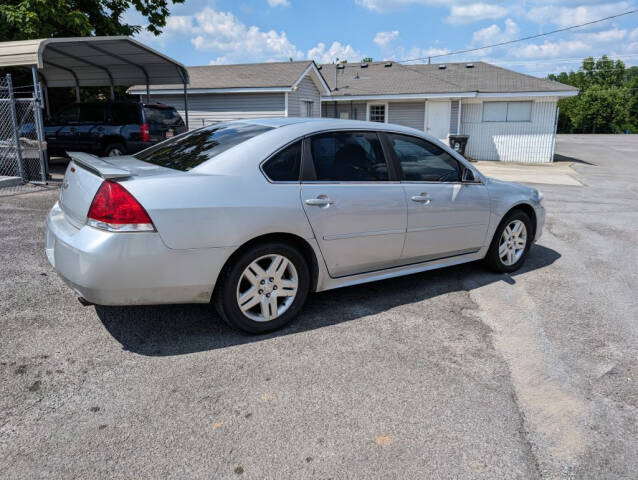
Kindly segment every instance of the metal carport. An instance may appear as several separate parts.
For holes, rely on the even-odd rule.
[[[38,76],[44,87],[45,103],[47,103],[46,89],[50,87],[76,87],[76,100],[80,101],[79,88],[87,86],[110,86],[113,100],[113,86],[146,85],[147,102],[150,102],[150,84],[183,84],[186,121],[188,127],[188,112],[187,86],[189,79],[187,69],[180,63],[131,38],[122,36],[90,37],[54,38],[6,42],[0,42],[0,67],[30,67]]]
[[[33,99],[16,99],[13,94],[10,75],[0,85],[0,177],[12,174],[23,181],[46,181],[48,170],[42,113],[43,105],[49,114],[48,88],[59,87],[76,87],[76,100],[80,102],[80,87],[110,86],[110,99],[114,100],[114,86],[146,85],[146,102],[150,104],[150,84],[183,84],[185,120],[188,129],[188,106],[187,85],[189,81],[188,71],[182,64],[129,37],[121,36],[107,37],[52,38],[6,42],[0,42],[0,68],[25,68],[31,70],[33,81]],[[21,115],[17,107],[25,107],[33,127],[31,134],[25,133],[24,122],[28,115]],[[35,164],[39,164],[38,171],[33,172]]]

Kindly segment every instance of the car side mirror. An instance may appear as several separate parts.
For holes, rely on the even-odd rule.
[[[473,171],[468,168],[464,168],[463,170],[462,177],[462,182],[467,183],[471,183],[476,182],[476,179]]]

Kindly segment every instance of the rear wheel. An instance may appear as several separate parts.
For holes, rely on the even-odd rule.
[[[491,244],[485,259],[488,267],[497,272],[502,273],[509,273],[518,270],[524,262],[528,254],[532,241],[532,226],[530,218],[522,211],[516,210],[507,215],[499,225],[495,233]]]
[[[214,301],[221,316],[231,326],[250,333],[263,333],[280,328],[292,321],[301,309],[307,297],[310,283],[310,278],[308,266],[302,254],[296,248],[284,243],[273,242],[250,248],[233,261],[222,273]]]
[[[126,149],[124,145],[120,143],[113,143],[107,145],[104,150],[104,156],[118,156],[125,155],[126,153]]]

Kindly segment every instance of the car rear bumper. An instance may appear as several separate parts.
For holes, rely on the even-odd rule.
[[[57,202],[49,213],[46,222],[46,254],[49,261],[61,278],[81,297],[92,303],[103,305],[130,305],[209,302],[216,279],[232,250],[228,248],[216,248],[181,250],[168,249],[156,232],[115,233],[103,231],[87,226],[76,227],[66,217]]]

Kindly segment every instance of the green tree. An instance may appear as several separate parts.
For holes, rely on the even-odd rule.
[[[577,87],[580,91],[577,96],[559,100],[559,109],[558,132],[563,133],[615,133],[628,129],[635,131],[638,127],[636,120],[638,116],[638,103],[636,99],[636,90],[633,91],[628,78],[638,78],[638,72],[635,66],[628,70],[620,59],[615,61],[604,55],[597,60],[592,57],[585,58],[579,70],[548,75],[549,79]]]
[[[593,133],[617,133],[626,125],[629,119],[629,92],[627,88],[613,86],[607,87],[600,85],[591,85],[580,97],[578,101],[570,112],[571,119],[577,131]]]
[[[155,35],[160,34],[169,14],[169,3],[183,3],[184,0],[3,0],[0,4],[0,41],[20,40],[40,38],[109,35],[130,35],[140,32],[143,26],[126,23],[121,17],[130,7],[140,13],[147,23],[146,29]]]

